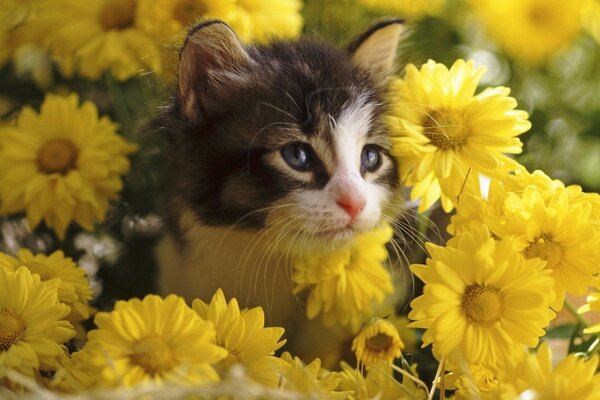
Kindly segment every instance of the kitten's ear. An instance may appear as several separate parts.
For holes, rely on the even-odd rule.
[[[369,72],[374,79],[380,83],[384,83],[394,72],[394,65],[398,46],[401,36],[405,29],[403,20],[399,19],[390,19],[375,24],[362,34],[350,45],[348,49],[352,55],[353,62],[361,68]]]
[[[206,97],[218,93],[218,82],[220,76],[227,76],[229,70],[231,76],[252,64],[252,60],[232,29],[222,21],[214,20],[196,24],[189,32],[181,51],[179,73],[179,90],[183,115],[192,120],[198,120],[201,106]]]

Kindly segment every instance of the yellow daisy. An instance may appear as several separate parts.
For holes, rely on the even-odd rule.
[[[0,367],[15,369],[24,374],[32,376],[37,369],[54,369],[58,367],[58,359],[66,356],[66,348],[61,345],[74,336],[75,332],[70,324],[64,319],[69,312],[69,307],[59,302],[58,297],[58,282],[41,282],[39,275],[35,275],[25,268],[20,268],[15,271],[5,264],[5,260],[0,258]]]
[[[471,0],[471,4],[477,16],[483,23],[489,35],[510,55],[527,63],[534,64],[541,64],[565,46],[569,45],[581,30],[581,25],[579,14],[582,0],[563,1],[559,0],[506,0],[502,1],[490,0]]]
[[[350,392],[340,392],[337,389],[342,379],[339,373],[331,372],[321,369],[321,362],[318,358],[306,365],[297,357],[292,357],[289,352],[285,352],[281,355],[281,359],[288,364],[287,371],[282,375],[280,388],[299,393],[309,394],[311,398],[331,400],[341,400],[346,399]]]
[[[82,303],[87,304],[92,298],[93,293],[90,287],[90,283],[85,270],[76,265],[71,258],[65,257],[63,252],[59,250],[54,252],[48,256],[44,254],[39,254],[33,255],[31,251],[27,249],[20,249],[16,258],[0,253],[0,259],[12,266],[13,270],[18,269],[21,265],[27,268],[33,273],[39,275],[42,281],[58,281],[58,295],[60,301],[72,307],[73,303]],[[72,312],[78,312],[78,309],[73,309]],[[86,318],[90,316],[81,316]]]
[[[59,64],[62,73],[68,77],[75,73],[82,77],[94,80],[99,79],[103,73],[109,71],[118,80],[125,80],[139,75],[144,72],[161,72],[160,51],[156,44],[148,35],[135,27],[137,0],[91,0],[83,2],[76,0],[46,0],[37,3],[35,16],[20,29],[19,35],[42,45],[49,50],[52,56]]]
[[[96,107],[90,102],[84,102],[80,107],[78,95],[72,94],[66,97],[48,95],[39,113],[28,107],[22,110],[15,124],[0,128],[0,213],[26,212],[30,228],[34,229],[42,220],[62,239],[70,222],[74,221],[87,230],[92,230],[95,222],[103,220],[110,201],[116,199],[122,187],[121,176],[129,170],[128,154],[136,148],[116,133],[116,126],[106,117],[99,118]]]
[[[600,0],[584,0],[580,13],[582,20],[583,25],[586,30],[600,43]]]
[[[592,292],[587,295],[586,299],[587,303],[582,306],[578,309],[578,313],[586,313],[590,311],[594,311],[596,312],[600,311],[600,292]],[[584,329],[584,333],[589,334],[595,334],[600,333],[600,322],[596,323],[591,326]]]
[[[369,8],[379,11],[399,16],[403,18],[407,18],[409,21],[413,21],[424,16],[433,15],[438,15],[443,9],[446,3],[446,0],[372,0],[359,0],[359,3]]]
[[[271,387],[276,387],[279,381],[280,376],[287,364],[273,355],[275,351],[285,344],[286,340],[281,340],[285,329],[276,327],[264,328],[264,311],[259,307],[240,311],[239,306],[236,299],[231,299],[228,304],[221,289],[218,289],[208,305],[198,299],[194,299],[192,307],[198,314],[202,318],[213,323],[216,329],[216,343],[228,351],[227,357],[220,361],[219,365],[224,371],[234,364],[241,364],[245,369],[248,377],[259,383]]]
[[[20,249],[16,258],[0,253],[0,260],[4,261],[4,265],[11,265],[14,271],[21,266],[27,267],[32,273],[39,275],[42,281],[58,281],[58,293],[59,301],[66,304],[70,307],[71,311],[66,319],[74,325],[78,339],[85,340],[85,330],[81,324],[82,321],[87,320],[90,316],[91,308],[88,303],[92,299],[93,293],[85,270],[76,265],[71,258],[65,257],[63,252],[59,250],[54,252],[49,256],[42,254],[37,254],[34,256],[28,249]]]
[[[549,400],[560,400],[567,399],[590,400],[598,399],[600,391],[600,374],[596,373],[599,363],[598,355],[595,355],[587,359],[574,354],[570,354],[559,362],[553,368],[552,357],[549,346],[544,342],[540,346],[536,354],[526,354],[522,360],[509,368],[499,379],[507,385],[500,385],[499,390],[493,398],[497,399],[502,390],[509,389],[509,393],[521,394],[527,392],[530,398]]]
[[[311,319],[322,313],[324,323],[328,325],[337,324],[350,327],[353,331],[357,331],[363,323],[371,317],[377,307],[382,305],[386,296],[393,292],[393,286],[390,275],[382,264],[388,257],[385,245],[392,237],[393,229],[388,225],[357,236],[350,246],[323,254],[315,254],[296,261],[293,279],[295,286],[294,293],[298,293],[306,289],[310,289],[307,302],[306,314]]]
[[[423,347],[433,343],[436,354],[449,358],[453,364],[460,364],[455,360],[464,357],[466,362],[480,364],[491,359],[501,363],[523,346],[535,346],[554,314],[549,307],[553,297],[553,280],[547,276],[549,271],[543,269],[544,263],[538,259],[527,260],[514,250],[511,242],[494,240],[485,226],[475,226],[448,241],[447,248],[428,243],[427,248],[430,255],[426,265],[412,265],[411,269],[425,284],[422,295],[411,302],[412,311],[408,315],[414,321],[410,327],[427,329],[423,335]]]
[[[218,375],[211,365],[226,357],[227,351],[215,344],[215,332],[213,324],[203,320],[178,296],[170,295],[163,299],[155,295],[147,295],[143,300],[137,299],[117,302],[112,312],[99,312],[95,318],[97,329],[88,332],[89,340],[82,351],[86,352],[81,361],[86,363],[84,370],[95,370],[93,386],[103,386],[108,387],[121,386],[130,387],[145,383],[173,382],[183,384],[199,384],[218,381]]]
[[[348,400],[377,399],[411,400],[426,399],[428,394],[423,388],[418,386],[411,380],[404,375],[401,382],[396,380],[391,366],[381,364],[369,369],[365,377],[360,370],[353,368],[344,362],[341,362],[341,372],[339,373],[341,381],[338,387],[338,391],[350,391],[354,393],[348,397]]]
[[[384,319],[376,318],[365,325],[354,339],[352,343],[352,350],[355,354],[358,361],[367,367],[367,368],[377,364],[387,364],[392,362],[401,355],[401,351],[404,347],[404,344],[400,338],[397,328],[390,322]]]
[[[479,174],[491,177],[501,177],[509,171],[517,168],[518,164],[505,154],[519,154],[523,145],[517,137],[531,127],[526,111],[516,110],[517,101],[509,96],[510,90],[504,87],[487,88],[475,96],[479,81],[485,72],[485,67],[476,67],[473,61],[457,60],[450,69],[431,60],[418,69],[412,63],[406,67],[405,78],[391,81],[389,93],[391,105],[387,120],[391,131],[392,152],[398,157],[405,175],[406,184],[412,187],[411,200],[420,199],[419,211],[424,211],[440,198],[445,211],[452,211],[460,193],[480,195]]]
[[[487,398],[496,394],[500,384],[498,376],[498,369],[491,367],[492,368],[479,364],[465,365],[465,371],[452,372],[444,377],[446,388],[456,390],[455,395],[457,400],[468,400],[482,397]],[[492,360],[490,364],[494,364]]]
[[[529,259],[539,258],[545,261],[545,265],[555,282],[556,297],[552,306],[556,309],[562,308],[565,291],[577,295],[584,294],[594,274],[600,272],[600,252],[597,245],[600,232],[599,225],[590,218],[592,210],[591,205],[581,201],[573,204],[566,189],[556,190],[549,195],[542,192],[533,187],[527,187],[522,194],[508,193],[504,204],[504,215],[486,218],[486,222],[496,236],[500,238],[506,238],[513,242],[514,248]]]

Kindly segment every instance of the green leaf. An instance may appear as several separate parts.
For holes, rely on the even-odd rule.
[[[555,339],[567,339],[571,338],[577,326],[576,324],[562,324],[547,330],[545,337]]]

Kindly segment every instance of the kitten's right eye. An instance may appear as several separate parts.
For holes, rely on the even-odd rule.
[[[281,154],[284,160],[293,168],[299,171],[304,171],[311,167],[312,163],[312,152],[310,147],[308,144],[300,142],[295,142],[287,145],[281,149]]]

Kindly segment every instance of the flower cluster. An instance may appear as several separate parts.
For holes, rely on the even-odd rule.
[[[0,311],[0,396],[33,390],[54,392],[45,397],[118,392],[151,397],[160,390],[203,398],[236,397],[236,392],[219,392],[232,380],[249,388],[260,388],[256,398],[391,399],[430,399],[451,393],[457,399],[598,399],[600,391],[600,322],[586,323],[600,311],[600,195],[551,178],[540,170],[530,172],[515,159],[525,145],[533,149],[538,132],[525,136],[535,121],[536,130],[565,128],[593,139],[598,108],[596,62],[600,53],[600,0],[517,0],[345,0],[341,2],[311,0],[0,0],[0,83],[8,87],[0,95],[0,251]],[[410,197],[426,215],[439,200],[444,211],[453,212],[447,230],[451,238],[444,244],[425,243],[410,269],[423,285],[417,285],[408,314],[392,303],[402,296],[391,272],[397,266],[385,246],[397,247],[394,229],[387,222],[357,236],[346,246],[292,260],[293,293],[305,304],[307,317],[341,338],[335,350],[306,361],[285,351],[285,328],[264,326],[269,317],[261,307],[245,309],[218,289],[210,299],[196,299],[190,304],[174,294],[163,297],[153,294],[127,300],[94,299],[84,257],[72,260],[83,248],[76,243],[81,229],[110,238],[111,243],[127,242],[127,228],[144,219],[128,213],[129,221],[119,215],[140,192],[136,163],[153,151],[131,142],[144,106],[162,101],[158,91],[176,75],[177,55],[190,25],[215,18],[228,23],[244,43],[261,46],[273,40],[297,38],[305,24],[301,11],[305,5],[334,29],[349,30],[340,20],[363,13],[370,19],[391,14],[407,18],[412,38],[441,61],[469,55],[447,66],[432,60],[422,65],[408,64],[403,73],[390,79],[386,100],[391,156],[396,157],[402,186],[410,188]],[[546,339],[569,327],[570,353],[553,359]],[[585,168],[595,176],[598,145],[589,140],[591,160]],[[573,313],[579,324],[561,325],[556,315],[562,310]],[[10,236],[4,229],[7,224],[22,223],[24,234]],[[586,294],[586,303],[576,311],[569,300]],[[328,363],[343,350],[349,357],[338,365]],[[416,338],[433,353],[417,353]],[[139,261],[129,253],[124,268]],[[432,376],[437,367],[435,378],[426,384],[419,376]],[[598,188],[597,176],[584,187]],[[306,32],[319,31],[306,20]],[[580,94],[574,86],[589,83]],[[290,341],[302,334],[288,331]],[[581,174],[567,181],[586,181]],[[560,86],[560,73],[569,78]]]
[[[0,63],[10,57],[11,50],[16,54],[21,47],[34,45],[46,51],[58,64],[63,75],[69,78],[75,74],[95,81],[108,71],[115,79],[123,81],[145,73],[163,73],[166,63],[174,61],[188,27],[198,21],[209,19],[220,19],[232,25],[244,41],[263,42],[275,37],[290,38],[298,35],[303,23],[300,13],[301,4],[299,0],[256,1],[244,0],[211,1],[207,0],[92,0],[84,3],[74,0],[60,0],[38,1],[30,0],[18,6],[28,15],[15,21],[12,15],[18,11],[16,4],[1,7],[7,10],[7,17],[0,20],[0,43],[9,42],[10,46],[2,46],[0,53]]]

